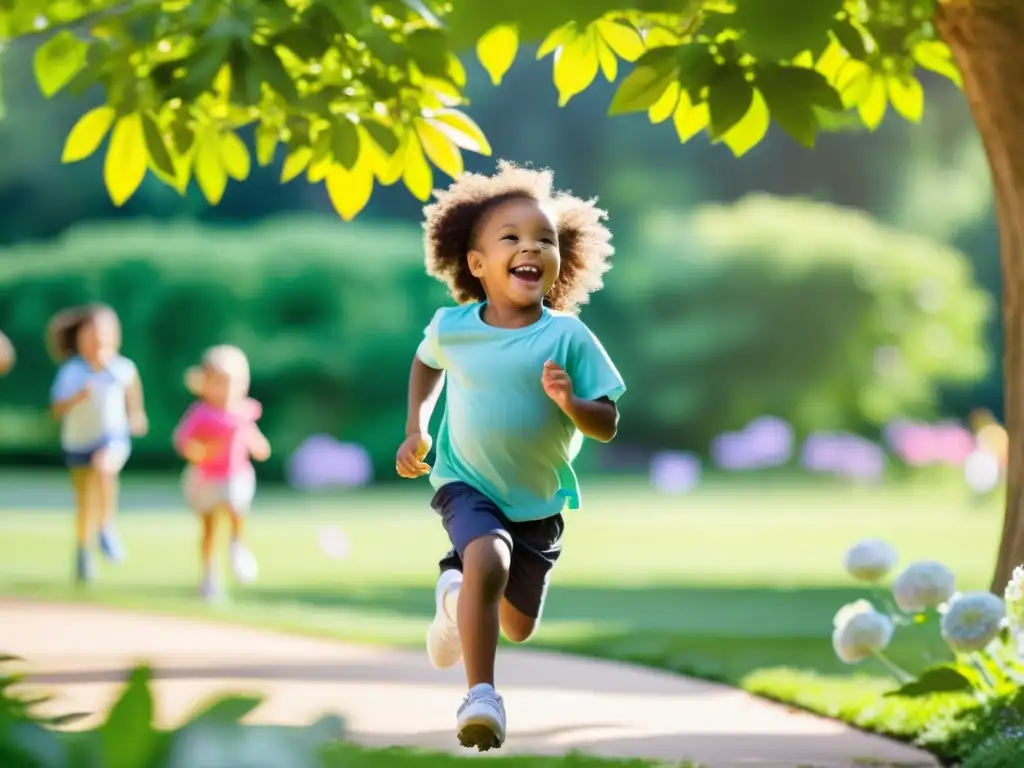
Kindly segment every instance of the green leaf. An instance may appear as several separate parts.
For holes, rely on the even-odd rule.
[[[374,118],[362,118],[361,124],[371,139],[384,154],[389,157],[393,155],[397,150],[399,146],[399,141],[393,130]]]
[[[145,177],[148,164],[148,156],[141,117],[135,112],[119,119],[114,126],[104,162],[104,181],[111,199],[115,206],[121,207],[137,190]]]
[[[233,724],[237,723],[253,711],[264,701],[265,697],[261,696],[226,695],[209,702],[193,717],[190,723],[200,722],[212,722],[222,724]]]
[[[619,115],[648,110],[658,102],[676,79],[679,72],[679,66],[674,49],[664,47],[650,50],[638,59],[634,68],[621,82],[614,95],[608,111],[608,115]]]
[[[312,157],[312,150],[308,147],[300,147],[289,154],[286,159],[283,166],[280,180],[282,184],[286,183],[298,177],[308,166]]]
[[[740,120],[729,130],[722,135],[722,142],[727,145],[736,157],[741,157],[760,142],[767,133],[770,125],[770,115],[768,107],[763,97],[759,91],[753,90],[750,108]]]
[[[708,45],[690,43],[677,49],[677,59],[679,66],[678,80],[681,86],[688,92],[693,103],[698,103],[704,100],[703,92],[710,82],[718,68],[714,55]],[[674,50],[669,47],[665,50]]]
[[[736,9],[731,18],[735,29],[740,31],[740,47],[763,62],[790,60],[807,49],[819,54],[828,45],[828,32],[836,16],[843,8],[843,0],[747,0],[735,0]]]
[[[924,41],[916,44],[912,50],[912,55],[917,64],[923,68],[941,75],[953,82],[958,87],[963,87],[962,77],[950,50],[946,44],[940,41]]]
[[[483,132],[479,127],[469,116],[455,109],[449,109],[437,112],[430,119],[432,123],[447,134],[457,146],[465,150],[486,156],[491,156],[492,148]]]
[[[228,56],[228,60],[231,76],[231,98],[235,103],[245,106],[253,106],[259,104],[262,98],[262,82],[259,71],[252,66],[244,46],[240,45],[233,45]]]
[[[231,49],[231,42],[224,39],[213,40],[201,38],[194,53],[186,60],[185,69],[186,74],[173,86],[168,89],[168,96],[182,99],[187,102],[195,100],[199,95],[210,90],[214,81],[228,57]]]
[[[372,168],[368,162],[359,162],[351,171],[335,164],[331,167],[326,177],[325,185],[332,204],[344,220],[350,221],[367,205],[372,195],[374,179]]]
[[[560,47],[572,39],[576,34],[576,26],[575,22],[570,21],[549,33],[541,43],[535,58],[539,60],[554,52]]]
[[[42,93],[48,98],[60,91],[79,71],[85,67],[89,46],[69,31],[64,30],[57,33],[36,50],[33,63],[35,76]]]
[[[233,131],[228,128],[219,136],[221,160],[224,168],[229,177],[237,181],[244,181],[249,175],[251,171],[251,158],[248,148],[242,139]]]
[[[637,61],[644,54],[646,49],[642,38],[635,28],[627,24],[614,20],[602,19],[596,22],[598,34],[607,45],[618,57],[631,62]]]
[[[285,68],[279,56],[271,47],[251,44],[246,47],[252,59],[252,65],[261,78],[265,82],[280,95],[290,102],[297,101],[299,97],[296,84]]]
[[[176,174],[174,163],[168,150],[160,128],[149,113],[144,113],[142,117],[142,124],[146,148],[151,163],[156,169],[173,178]]]
[[[424,119],[417,119],[415,123],[416,132],[427,158],[439,169],[454,180],[460,177],[464,170],[464,162],[459,149],[447,134]]]
[[[867,44],[860,28],[856,26],[847,18],[833,21],[831,31],[841,45],[853,59],[864,60],[868,54]]]
[[[681,90],[678,103],[673,116],[673,123],[681,143],[685,143],[706,128],[709,122],[709,112],[706,102],[700,102],[694,103],[686,90]]]
[[[443,79],[448,79],[450,75],[447,43],[443,33],[435,29],[421,29],[414,31],[407,36],[405,43],[410,56],[412,60],[423,74],[432,77]]]
[[[511,24],[501,24],[491,29],[478,40],[476,47],[477,56],[481,64],[490,77],[492,82],[496,86],[500,84],[504,76],[511,67],[515,59],[518,50],[519,42],[518,30],[516,26]]]
[[[759,70],[756,82],[772,117],[792,138],[805,147],[812,148],[815,143],[818,125],[813,106],[806,93],[788,87],[785,81],[775,76],[773,70]]]
[[[907,120],[915,123],[920,122],[923,117],[925,94],[921,84],[913,75],[906,74],[898,76],[889,76],[886,80],[889,99],[895,111]]]
[[[345,169],[350,171],[356,164],[361,150],[359,133],[354,123],[346,118],[342,118],[332,125],[330,137],[330,146],[333,159]]]
[[[257,154],[257,160],[260,166],[265,167],[270,165],[274,159],[279,138],[279,133],[277,128],[267,123],[262,123],[255,129],[255,138]]]
[[[402,177],[404,184],[415,197],[422,202],[426,202],[430,196],[433,184],[433,174],[424,154],[418,138],[414,135],[410,135],[406,144]]]
[[[657,102],[648,109],[648,118],[652,124],[657,124],[663,122],[673,116],[679,102],[681,89],[677,81],[673,80]]]
[[[710,117],[710,134],[712,138],[718,139],[735,126],[750,108],[753,100],[753,86],[745,79],[743,70],[738,67],[722,67],[710,84],[707,99]]]
[[[803,67],[768,64],[756,68],[758,80],[767,77],[780,86],[788,89],[801,96],[811,104],[832,111],[844,111],[844,104],[838,92],[828,81],[824,75],[813,69]]]
[[[154,705],[150,688],[151,670],[146,666],[139,666],[133,670],[118,699],[111,709],[100,731],[103,744],[104,764],[110,768],[137,768],[148,764],[155,742],[155,732],[153,726]]]
[[[857,105],[858,113],[866,126],[873,131],[880,125],[887,110],[888,101],[885,76],[880,73],[872,73],[864,95]]]
[[[926,670],[915,680],[894,691],[884,694],[888,697],[916,698],[938,693],[966,692],[972,690],[972,683],[965,676],[952,665],[940,665]]]
[[[557,51],[553,68],[553,80],[559,95],[558,104],[562,108],[576,95],[582,92],[592,84],[598,73],[599,65],[597,42],[593,31],[589,30],[568,42]]]
[[[194,169],[194,174],[200,189],[210,205],[217,205],[221,200],[226,189],[228,178],[228,174],[221,158],[220,142],[214,128],[209,128],[206,132],[197,137],[195,152]]]
[[[107,106],[101,106],[87,112],[77,121],[66,139],[61,159],[62,163],[73,163],[90,156],[98,149],[113,123],[116,113],[113,109]]]

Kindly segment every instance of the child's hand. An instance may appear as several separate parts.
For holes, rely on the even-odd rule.
[[[542,375],[542,385],[546,394],[564,411],[569,407],[573,397],[572,381],[567,372],[553,361],[549,360],[544,365]]]
[[[91,381],[86,381],[82,388],[74,397],[74,401],[76,404],[86,402],[92,398],[93,385]]]
[[[428,474],[432,468],[423,461],[432,446],[432,438],[427,434],[413,433],[407,437],[399,447],[396,457],[396,471],[402,477],[412,479]]]
[[[207,460],[213,453],[213,446],[208,442],[196,439],[193,439],[186,442],[182,448],[182,455],[190,464],[199,464]]]

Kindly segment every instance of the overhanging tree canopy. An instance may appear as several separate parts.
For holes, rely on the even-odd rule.
[[[287,154],[282,182],[304,174],[311,183],[324,182],[337,212],[349,220],[367,204],[375,185],[402,183],[420,200],[427,200],[435,184],[435,169],[454,177],[463,171],[462,151],[490,154],[487,139],[462,109],[466,75],[456,55],[472,47],[496,85],[512,65],[522,41],[539,41],[538,58],[549,57],[562,106],[600,77],[619,82],[609,113],[647,112],[653,123],[671,121],[682,142],[703,131],[741,155],[762,140],[772,118],[802,145],[813,146],[818,131],[849,109],[873,130],[890,105],[909,121],[921,119],[924,96],[914,69],[921,67],[958,79],[950,53],[929,24],[932,2],[806,0],[645,0],[630,7],[612,0],[572,0],[545,4],[513,0],[383,0],[279,0],[223,1],[5,0],[9,10],[0,10],[0,38],[40,37],[34,72],[45,96],[101,85],[107,93],[107,104],[85,113],[68,136],[62,159],[70,163],[94,154],[109,134],[103,175],[112,200],[120,206],[132,196],[149,170],[182,193],[193,177],[211,205],[219,202],[230,179],[243,181],[253,161],[237,130],[256,125],[256,162],[268,166],[279,151]]]
[[[1006,517],[993,588],[1001,592],[1014,565],[1024,562],[1024,259],[1024,5],[1013,0],[430,0],[0,0],[0,40],[39,37],[35,66],[42,93],[81,92],[97,84],[107,92],[107,104],[84,114],[68,136],[62,159],[70,163],[94,154],[109,134],[103,175],[112,200],[120,206],[137,190],[148,170],[182,193],[193,177],[210,203],[219,203],[229,179],[243,181],[253,162],[238,129],[255,124],[257,162],[268,166],[279,152],[286,153],[282,181],[304,174],[311,183],[323,182],[338,213],[349,220],[365,207],[376,185],[404,184],[417,199],[426,200],[435,184],[435,169],[451,177],[462,173],[462,151],[491,154],[487,139],[462,109],[466,74],[456,55],[472,48],[497,85],[525,42],[539,42],[539,58],[550,57],[560,104],[564,105],[601,76],[618,84],[609,113],[647,112],[652,124],[671,121],[682,142],[703,131],[741,156],[764,137],[772,119],[803,146],[813,146],[817,134],[851,113],[870,130],[878,127],[889,108],[911,122],[921,119],[925,96],[917,73],[930,70],[964,86],[993,170],[1002,238],[1008,427],[1011,440]]]

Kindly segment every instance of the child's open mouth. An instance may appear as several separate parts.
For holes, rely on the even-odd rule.
[[[532,265],[519,265],[509,270],[510,274],[519,279],[525,282],[536,283],[541,279],[542,271],[539,267]]]

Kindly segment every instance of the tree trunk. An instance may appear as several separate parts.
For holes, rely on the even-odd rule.
[[[993,178],[1000,237],[1004,300],[1004,397],[1009,446],[1005,516],[992,590],[1001,595],[1015,567],[1024,564],[1024,3],[1019,0],[941,0],[935,19],[936,28],[955,56],[964,80],[964,90],[985,147]]]

